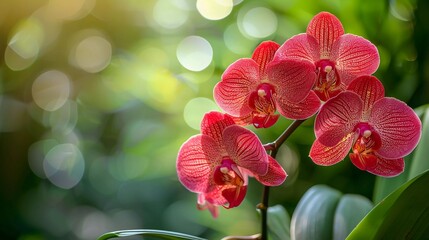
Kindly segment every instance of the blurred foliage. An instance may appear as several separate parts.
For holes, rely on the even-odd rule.
[[[177,180],[175,168],[176,154],[181,144],[192,135],[198,133],[198,124],[205,111],[217,109],[212,99],[212,89],[227,66],[240,57],[249,57],[257,43],[269,39],[282,43],[288,38],[304,31],[309,20],[320,11],[329,11],[341,19],[346,32],[360,35],[370,40],[378,47],[382,63],[375,75],[385,84],[386,95],[401,99],[414,108],[429,102],[429,33],[428,20],[429,2],[422,0],[348,0],[301,1],[297,0],[234,0],[230,8],[211,5],[215,0],[96,0],[31,0],[5,0],[0,3],[0,52],[4,53],[0,61],[0,213],[0,235],[2,239],[93,239],[103,233],[122,229],[149,228],[177,231],[213,239],[228,235],[251,235],[257,232],[259,224],[255,206],[260,199],[261,185],[251,180],[247,198],[239,208],[221,211],[219,219],[213,220],[208,212],[195,210],[196,196],[185,189]],[[325,184],[344,192],[372,196],[374,176],[356,169],[348,160],[329,168],[314,165],[307,156],[314,137],[312,120],[307,120],[279,151],[278,159],[290,175],[285,184],[271,190],[271,202],[282,204],[291,213],[306,189],[316,184]],[[255,130],[264,142],[272,142],[291,122],[282,118],[272,129]]]

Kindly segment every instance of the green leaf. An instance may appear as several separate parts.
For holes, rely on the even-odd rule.
[[[333,230],[334,240],[342,240],[346,238],[349,234],[364,217],[373,207],[373,204],[370,200],[363,196],[354,194],[345,194],[340,200],[337,206],[335,213],[333,226]]]
[[[293,214],[291,222],[291,238],[300,240],[327,239],[332,239],[333,226],[332,226],[336,207],[341,197],[341,193],[335,189],[322,185],[315,185],[306,192],[298,204]]]
[[[428,186],[429,178],[429,170],[412,179],[404,184],[378,204],[356,227],[347,238],[349,240],[355,240],[364,239],[368,240],[375,239],[420,239],[429,236],[429,190]]]
[[[117,231],[106,233],[99,237],[97,240],[104,240],[114,238],[126,237],[135,236],[139,236],[154,237],[159,239],[174,240],[205,240],[202,238],[186,234],[168,231],[159,230],[145,229],[137,229],[135,230],[125,230]]]
[[[290,217],[284,207],[280,205],[276,205],[276,206],[269,207],[267,213],[267,223],[270,236],[271,236],[270,239],[275,240],[289,240],[290,238]]]
[[[429,151],[429,106],[425,111],[422,123],[422,135],[419,144],[416,149],[412,160],[412,164],[408,178],[409,179],[411,179],[420,174],[426,170],[429,169],[429,160],[428,162]]]

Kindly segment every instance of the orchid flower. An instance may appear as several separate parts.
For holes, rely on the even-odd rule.
[[[313,115],[320,108],[320,101],[311,89],[315,83],[316,75],[313,70],[313,65],[305,61],[297,60],[288,60],[272,61],[279,44],[271,41],[267,41],[260,44],[255,50],[251,58],[242,58],[233,63],[227,68],[222,76],[222,80],[215,86],[214,93],[214,98],[217,103],[224,111],[240,120],[244,125],[251,124],[258,128],[266,128],[272,126],[280,116],[275,112],[277,111],[286,118],[295,119],[305,119]]]
[[[198,209],[209,209],[213,216],[216,217],[218,213],[217,206],[223,206],[226,208],[232,208],[238,206],[243,200],[247,191],[248,177],[255,177],[258,181],[267,186],[276,186],[282,184],[286,177],[286,173],[280,165],[271,157],[266,152],[262,144],[256,135],[249,130],[235,124],[231,116],[217,112],[209,112],[204,117],[201,124],[201,134],[193,136],[182,145],[179,151],[177,159],[177,172],[180,182],[189,190],[198,194]]]
[[[349,156],[353,164],[358,168],[380,176],[390,177],[400,174],[404,169],[404,156],[408,155],[416,146],[421,136],[421,121],[412,109],[403,102],[394,98],[384,97],[384,87],[376,77],[370,76],[361,76],[351,82],[345,91],[332,98],[322,106],[320,111],[315,120],[315,131],[316,139],[311,148],[310,153],[311,159],[317,164],[326,166],[335,164],[344,159],[351,149]]]
[[[330,13],[326,12],[322,12],[313,17],[307,27],[306,33],[299,34],[294,36],[285,42],[278,50],[273,60],[298,59],[308,61],[314,66],[310,69],[304,67],[301,71],[306,71],[310,74],[317,73],[313,90],[322,101],[326,101],[347,88],[347,86],[351,81],[359,76],[372,74],[377,70],[380,61],[377,48],[369,41],[359,36],[351,34],[345,34],[343,27],[339,19]]]

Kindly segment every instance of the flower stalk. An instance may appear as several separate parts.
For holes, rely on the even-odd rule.
[[[280,147],[289,137],[306,119],[302,120],[297,120],[293,121],[283,133],[274,141],[270,143],[264,145],[264,148],[269,151],[270,151],[269,155],[273,158],[275,158]],[[264,186],[262,198],[262,202],[257,205],[257,209],[259,209],[261,213],[261,240],[267,240],[268,238],[267,216],[267,212],[269,204],[269,194],[270,186]]]

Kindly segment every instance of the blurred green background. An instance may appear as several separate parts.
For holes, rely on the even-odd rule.
[[[271,39],[281,44],[290,37],[304,31],[310,19],[320,11],[330,11],[341,20],[346,32],[363,36],[375,44],[380,51],[381,65],[375,75],[385,84],[387,95],[401,99],[414,108],[429,102],[429,2],[424,0],[331,0],[266,0],[72,0],[5,0],[0,3],[0,74],[0,238],[28,240],[49,239],[92,239],[108,231],[137,228],[151,228],[175,231],[216,239],[226,235],[249,235],[259,232],[259,220],[254,206],[260,201],[262,188],[257,182],[251,181],[246,199],[240,207],[230,210],[222,210],[218,219],[212,219],[209,212],[196,210],[196,195],[187,191],[177,180],[175,165],[177,151],[182,143],[192,135],[199,133],[199,122],[206,111],[218,109],[212,98],[212,90],[226,67],[238,58],[251,56],[252,51],[261,41]],[[357,170],[348,159],[332,167],[315,166],[307,156],[314,137],[312,126],[314,120],[307,120],[279,151],[278,158],[289,174],[287,182],[271,191],[270,204],[283,204],[291,214],[302,194],[311,186],[322,182],[347,193],[358,193],[371,198],[375,178],[368,173]],[[255,130],[264,143],[273,141],[291,122],[282,118],[272,129]]]

